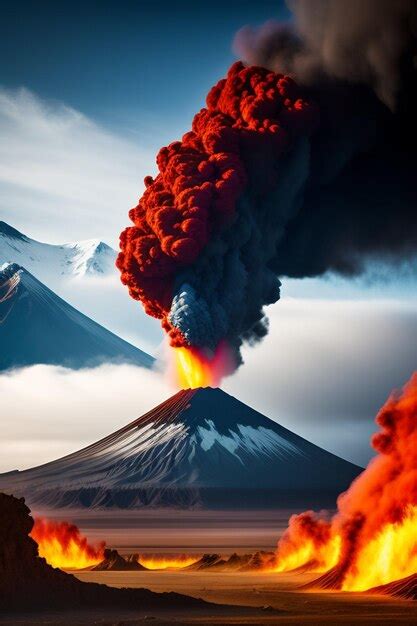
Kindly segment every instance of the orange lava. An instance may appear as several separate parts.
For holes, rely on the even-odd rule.
[[[378,454],[368,465],[365,470],[338,499],[338,513],[330,519],[323,515],[309,511],[292,517],[287,529],[278,544],[273,571],[287,571],[302,567],[310,571],[326,572],[334,568],[334,587],[347,591],[362,591],[408,577],[417,571],[417,372],[400,393],[392,394],[378,414],[376,421],[381,430],[372,437],[372,444]]]
[[[63,569],[80,569],[95,565],[100,562],[103,558],[105,544],[101,543],[95,547],[89,544],[86,537],[83,536],[77,526],[64,521],[55,521],[42,518],[36,518],[34,526],[31,533],[31,537],[38,543],[39,551],[39,555],[44,558],[51,566]]]
[[[181,569],[193,564],[199,560],[201,556],[181,554],[177,555],[144,554],[140,556],[139,563],[148,569],[153,570],[176,569]]]
[[[399,580],[417,572],[417,506],[410,506],[405,513],[404,519],[400,522],[386,524],[381,529],[360,551],[356,557],[354,566],[349,569],[342,584],[342,589],[346,591],[362,591],[394,581]]]
[[[225,344],[220,344],[213,355],[207,355],[200,351],[194,348],[180,347],[172,349],[174,378],[177,386],[182,389],[191,389],[203,387],[218,387],[223,377],[230,373],[234,368],[230,351]]]

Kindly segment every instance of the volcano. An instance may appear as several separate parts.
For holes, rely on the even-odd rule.
[[[104,362],[125,362],[151,368],[155,360],[151,356],[118,337],[83,314],[59,297],[23,267],[13,263],[0,268],[0,371],[16,367],[27,366],[40,363],[58,365],[74,368],[97,365]]]
[[[0,475],[0,490],[22,496],[35,508],[87,507],[91,508],[192,507],[235,509],[282,508],[296,506],[332,507],[336,498],[360,472],[360,468],[314,445],[217,388],[199,388],[181,391],[130,424],[82,450],[35,468]]]

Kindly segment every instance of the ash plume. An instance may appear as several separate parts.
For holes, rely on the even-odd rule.
[[[370,0],[346,2],[336,0],[294,0],[288,3],[294,13],[295,25],[270,22],[257,29],[246,27],[236,34],[235,48],[245,61],[288,73],[296,78],[320,107],[320,127],[312,139],[310,168],[302,202],[295,217],[287,223],[285,236],[277,248],[273,269],[281,276],[297,277],[318,276],[330,271],[352,276],[361,272],[369,259],[392,263],[414,258],[417,240],[417,208],[415,179],[416,151],[415,111],[417,103],[416,80],[417,38],[417,4],[412,0]]]
[[[417,214],[415,186],[416,138],[414,127],[416,63],[415,4],[407,1],[311,2],[300,0],[291,4],[295,17],[295,26],[269,23],[257,30],[245,28],[236,37],[235,47],[250,67],[237,62],[207,95],[207,106],[195,116],[191,132],[158,153],[158,177],[145,179],[146,191],[130,215],[133,224],[121,234],[121,250],[117,264],[132,297],[143,302],[146,312],[161,320],[173,346],[187,346],[214,353],[220,342],[228,342],[239,364],[241,342],[257,343],[269,331],[263,307],[280,299],[280,277],[312,277],[331,272],[354,276],[364,270],[368,261],[402,263],[415,257],[417,238]]]

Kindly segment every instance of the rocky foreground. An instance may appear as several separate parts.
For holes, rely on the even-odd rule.
[[[172,592],[155,593],[145,589],[117,589],[94,583],[84,583],[72,576],[48,565],[44,559],[39,557],[37,544],[29,535],[32,530],[34,522],[24,500],[0,493],[0,612],[15,610],[52,609],[67,609],[97,607],[113,607],[168,610],[197,610],[210,608],[214,611],[219,608],[203,601]]]

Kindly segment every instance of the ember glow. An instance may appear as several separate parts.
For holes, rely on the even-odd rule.
[[[145,554],[140,556],[139,563],[150,570],[177,569],[181,569],[191,565],[199,560],[201,556],[181,554],[177,555]]]
[[[95,565],[103,559],[105,543],[101,543],[95,547],[89,544],[87,538],[83,536],[77,526],[64,521],[55,521],[42,518],[36,518],[34,526],[30,535],[38,545],[39,549],[39,555],[44,558],[51,566],[63,569],[80,569]]]
[[[417,372],[399,394],[392,394],[375,419],[381,430],[372,437],[372,445],[379,454],[371,461],[366,469],[338,499],[338,514],[329,520],[312,512],[307,512],[291,518],[288,528],[278,543],[274,571],[286,571],[302,567],[311,571],[332,572],[332,587],[348,591],[362,591],[407,577],[417,572]]]
[[[220,344],[213,355],[206,355],[201,351],[194,348],[180,347],[169,350],[173,356],[173,375],[175,382],[180,389],[191,389],[203,387],[218,387],[223,377],[232,372],[234,369],[232,357],[230,352],[225,344]]]
[[[348,572],[343,582],[342,589],[348,591],[361,591],[393,581],[399,580],[417,572],[417,506],[407,508],[403,521],[386,524],[374,538],[359,552],[354,566]]]
[[[300,568],[307,570],[313,570],[317,572],[325,572],[335,566],[340,558],[341,544],[341,536],[334,532],[329,521],[323,517],[310,511],[298,515],[293,515],[290,519],[288,528],[278,545],[277,559],[271,570],[278,572],[290,571]]]

